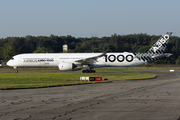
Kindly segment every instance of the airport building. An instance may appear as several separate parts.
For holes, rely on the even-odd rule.
[[[66,44],[64,45],[63,46],[63,53],[66,53],[68,50],[68,45]]]

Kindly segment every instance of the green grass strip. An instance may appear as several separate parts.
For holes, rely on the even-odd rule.
[[[0,73],[0,88],[5,89],[10,89],[29,88],[37,88],[50,86],[55,86],[72,85],[86,83],[90,83],[88,82],[80,82],[80,77],[103,77],[103,79],[107,79],[109,80],[104,82],[107,82],[117,80],[135,80],[155,78],[157,76],[154,74],[120,74],[114,73],[106,74],[102,74],[94,73],[96,74],[91,74],[73,73],[66,72],[64,73],[17,73]]]

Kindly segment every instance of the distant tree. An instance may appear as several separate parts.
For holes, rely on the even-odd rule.
[[[108,50],[110,52],[114,52],[115,51],[115,47],[113,45],[109,45],[104,47],[104,51]]]
[[[180,65],[180,55],[176,60],[176,64],[179,65]]]
[[[42,47],[37,47],[39,48],[32,53],[53,53],[53,51],[51,50],[46,49],[48,48]]]
[[[90,38],[76,38],[70,35],[64,36],[57,36],[52,34],[49,36],[36,36],[38,37],[27,35],[29,36],[23,37],[9,37],[0,39],[0,57],[4,58],[6,60],[10,59],[13,55],[23,53],[50,53],[55,52],[57,53],[62,52],[62,46],[65,44],[69,45],[68,46],[69,52],[85,53],[86,52],[102,52],[108,50],[111,52],[139,52],[143,53],[148,51],[148,49],[162,36],[158,36],[152,35],[152,36],[145,34],[140,34],[120,35],[114,34],[109,37],[105,37],[99,38],[95,36],[93,36]],[[170,40],[165,52],[171,53],[174,55],[170,58],[155,62],[156,63],[162,63],[179,64],[180,58],[179,60],[180,52],[180,37],[172,36],[171,36]]]
[[[152,47],[150,46],[144,46],[140,48],[135,52],[143,53],[145,53]]]
[[[4,60],[8,60],[13,56],[15,52],[12,45],[12,42],[6,44],[5,45],[2,49],[3,51],[3,56]]]

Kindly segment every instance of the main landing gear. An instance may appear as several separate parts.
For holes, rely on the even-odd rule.
[[[82,70],[82,73],[95,73],[97,71],[93,70]]]

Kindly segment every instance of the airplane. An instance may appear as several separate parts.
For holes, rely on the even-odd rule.
[[[35,53],[19,54],[12,57],[7,63],[7,65],[13,67],[16,71],[17,74],[18,72],[17,68],[20,67],[58,67],[60,71],[69,71],[80,70],[84,68],[86,69],[81,71],[83,72],[81,73],[95,73],[96,71],[92,69],[99,67],[124,67],[133,66],[155,61],[164,58],[169,57],[173,54],[169,53],[164,53],[164,51],[169,41],[170,35],[171,37],[172,32],[167,32],[159,38],[157,42],[145,53],[134,53],[128,52],[112,53],[108,53],[108,51],[106,51],[102,53]]]

